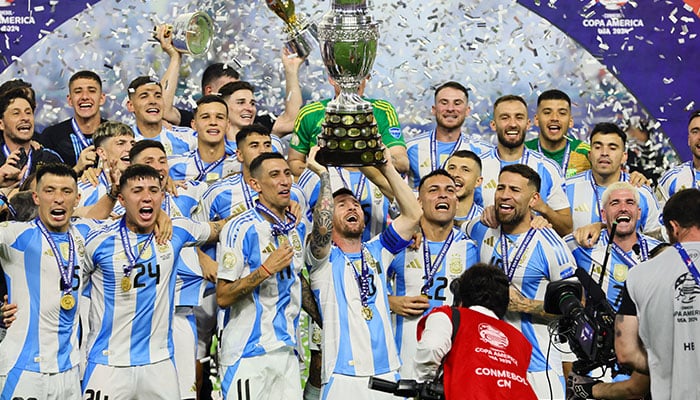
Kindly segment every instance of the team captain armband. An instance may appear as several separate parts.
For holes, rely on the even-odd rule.
[[[396,254],[406,248],[411,242],[402,238],[395,230],[391,224],[380,234],[380,241],[385,249],[389,250],[392,254]]]

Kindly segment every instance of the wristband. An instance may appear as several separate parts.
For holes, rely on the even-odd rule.
[[[263,269],[268,275],[268,277],[272,276],[273,274],[267,269],[268,268],[263,265],[265,264],[261,264],[261,269]]]

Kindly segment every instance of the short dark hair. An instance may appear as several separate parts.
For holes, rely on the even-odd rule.
[[[202,75],[201,87],[203,92],[206,86],[211,84],[215,80],[221,77],[226,76],[230,77],[234,79],[240,79],[240,74],[233,68],[227,64],[223,63],[215,63],[208,66],[204,71]]]
[[[448,177],[454,184],[454,179],[446,170],[442,168],[439,168],[432,171],[428,174],[424,176],[421,178],[419,184],[418,188],[419,192],[420,190],[428,179],[438,176],[443,176]]]
[[[569,96],[564,92],[560,90],[556,89],[553,89],[542,92],[538,97],[537,102],[538,107],[542,101],[551,100],[563,100],[567,102],[571,109],[571,100]]]
[[[35,204],[32,191],[27,190],[23,191],[20,191],[16,193],[9,198],[9,207],[12,217],[11,219],[15,221],[30,221],[37,217],[38,211],[38,206]]]
[[[69,82],[69,87],[75,80],[80,79],[90,79],[96,81],[101,89],[102,87],[102,81],[99,75],[93,71],[87,70],[82,70],[75,73],[70,77]]]
[[[32,87],[31,83],[18,78],[6,81],[0,85],[0,97],[6,93],[12,90],[19,89],[23,90],[29,97],[33,99],[34,103],[36,102],[36,97],[34,89]]]
[[[510,95],[505,95],[498,98],[494,103],[493,109],[495,114],[495,109],[496,109],[498,105],[504,102],[513,101],[521,102],[526,108],[528,107],[526,101],[520,96],[514,95],[508,94]]]
[[[626,143],[627,136],[623,130],[617,125],[613,123],[606,122],[598,123],[593,127],[589,136],[589,142],[592,142],[593,137],[597,134],[617,134],[621,139],[624,146]]]
[[[477,165],[478,165],[480,173],[482,169],[482,162],[480,157],[475,153],[469,150],[457,150],[449,157],[448,158],[448,162],[450,158],[465,158],[474,160]]]
[[[160,150],[167,155],[164,147],[162,143],[154,140],[144,139],[135,143],[132,147],[129,152],[129,159],[132,160],[145,150],[149,148],[156,148]]]
[[[77,184],[78,179],[77,174],[71,167],[66,164],[62,163],[47,163],[38,168],[36,175],[36,181],[38,185],[43,177],[48,174],[61,177],[69,177],[73,179]]]
[[[528,166],[524,164],[511,164],[503,167],[499,173],[499,176],[505,172],[514,173],[520,175],[528,180],[528,185],[533,186],[536,190],[536,192],[539,192],[541,188],[541,178],[535,170]]]
[[[270,159],[280,159],[286,162],[286,160],[282,154],[273,152],[269,152],[267,153],[263,153],[259,155],[251,162],[250,167],[250,175],[256,177],[260,171],[259,171],[262,166],[263,162]]]
[[[194,115],[196,116],[199,109],[201,105],[215,103],[223,104],[226,110],[226,114],[228,115],[228,106],[221,96],[213,95],[206,95],[200,98],[196,103],[196,107],[194,110]]]
[[[159,183],[162,183],[162,178],[157,170],[152,167],[148,165],[139,164],[135,164],[127,167],[122,174],[119,181],[120,191],[124,189],[128,181],[141,178],[152,178],[157,179]]]
[[[111,137],[128,136],[135,137],[133,130],[127,125],[123,123],[115,121],[109,120],[101,123],[97,128],[93,136],[93,141],[95,148],[101,147],[104,142]]]
[[[255,89],[253,85],[245,81],[237,81],[235,82],[230,82],[225,84],[218,90],[218,94],[220,97],[225,99],[229,97],[234,93],[241,90],[248,90],[254,93]]]
[[[696,109],[698,110],[695,110],[691,113],[688,121],[688,125],[690,125],[692,121],[696,118],[700,117],[700,109]]]
[[[9,106],[17,99],[22,99],[26,100],[29,104],[33,112],[35,111],[36,105],[35,101],[26,93],[25,89],[19,88],[15,88],[1,95],[0,96],[0,118],[3,116]]]
[[[267,127],[259,123],[255,123],[250,125],[242,127],[236,134],[236,143],[238,147],[242,146],[244,140],[249,136],[253,134],[257,134],[265,136],[269,136],[271,135],[270,131]]]
[[[455,303],[463,307],[480,306],[485,307],[494,312],[499,319],[503,318],[507,310],[509,302],[509,282],[508,278],[502,270],[496,266],[484,263],[477,263],[467,269],[460,277],[455,280],[453,294],[455,298]]]
[[[666,203],[663,209],[663,221],[667,230],[671,231],[670,221],[675,221],[683,228],[688,228],[693,227],[700,228],[700,190],[692,188],[677,191]]]
[[[455,81],[449,81],[442,84],[435,89],[434,95],[434,99],[436,99],[440,91],[441,91],[446,88],[452,88],[463,92],[464,93],[467,100],[469,99],[468,89],[466,87],[459,83]]]
[[[136,91],[140,87],[144,85],[151,84],[156,85],[162,89],[160,82],[157,78],[149,76],[140,76],[135,79],[131,81],[128,87],[128,96],[131,97]]]

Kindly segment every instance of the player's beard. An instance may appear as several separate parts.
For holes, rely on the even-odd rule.
[[[519,224],[524,220],[525,216],[525,212],[519,211],[516,208],[514,213],[509,216],[505,216],[501,215],[500,209],[496,206],[496,219],[500,225],[511,226],[515,226]]]

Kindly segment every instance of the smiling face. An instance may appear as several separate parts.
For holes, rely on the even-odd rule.
[[[340,236],[348,238],[360,238],[364,232],[365,226],[363,210],[359,201],[353,196],[349,194],[340,194],[334,197],[333,224],[333,231],[338,233]]]
[[[152,83],[142,85],[135,89],[134,93],[129,93],[129,99],[127,103],[127,107],[130,112],[134,113],[137,123],[146,124],[160,124],[163,117],[164,102],[162,96],[162,90],[159,84]]]
[[[530,121],[527,115],[527,109],[525,105],[519,101],[513,100],[500,102],[494,109],[494,118],[490,124],[492,129],[497,133],[498,143],[507,148],[517,148],[523,145],[525,138],[525,134],[530,125]]]
[[[452,156],[447,160],[446,170],[453,178],[455,182],[457,200],[460,200],[472,196],[475,188],[481,185],[483,179],[480,168],[476,161],[469,158]]]
[[[129,134],[107,138],[96,150],[96,152],[106,165],[110,165],[113,160],[117,160],[117,167],[120,171],[124,171],[130,164],[129,153],[134,143],[134,137]]]
[[[263,153],[272,152],[271,137],[268,135],[252,133],[246,137],[236,151],[237,160],[242,163],[245,169],[248,170],[252,161],[258,156]]]
[[[77,206],[80,196],[78,192],[76,180],[69,176],[60,176],[46,173],[37,185],[36,189],[33,193],[34,202],[38,207],[38,216],[50,231],[57,232],[65,232],[68,230],[73,211]]]
[[[161,149],[154,147],[150,147],[145,149],[135,156],[133,160],[129,160],[131,164],[139,164],[148,165],[157,170],[164,180],[169,174],[169,166],[166,154]]]
[[[635,193],[630,189],[618,189],[611,192],[607,201],[603,206],[603,219],[610,231],[613,221],[617,221],[616,236],[624,237],[635,233],[637,221],[641,213],[641,210],[635,198]]]
[[[256,102],[252,91],[245,89],[241,89],[231,94],[227,100],[229,115],[230,125],[237,130],[244,126],[251,125],[254,121],[257,110],[256,107]]]
[[[68,104],[74,109],[75,115],[85,119],[91,118],[99,114],[100,106],[105,103],[105,96],[99,83],[93,79],[85,78],[78,78],[69,84],[69,93],[67,97]]]
[[[126,181],[126,185],[120,188],[120,192],[118,196],[119,202],[126,210],[125,215],[127,227],[131,230],[138,233],[151,233],[155,225],[157,216],[164,198],[164,193],[162,189],[160,180],[152,177],[136,177]]]
[[[0,128],[3,132],[5,140],[21,145],[26,144],[30,142],[34,133],[34,112],[30,104],[26,99],[18,97],[11,101],[5,112],[0,119]]]
[[[559,143],[564,140],[566,134],[569,128],[573,128],[573,121],[569,104],[566,100],[542,100],[538,106],[535,118],[535,125],[539,127],[540,131],[540,138],[551,143]]]
[[[418,200],[423,210],[423,217],[425,221],[439,225],[452,224],[456,213],[457,196],[455,183],[451,178],[443,175],[435,175],[425,180],[419,190]]]
[[[228,119],[227,108],[224,104],[215,102],[198,105],[192,124],[193,129],[197,132],[198,141],[211,145],[217,145],[223,143],[228,129]]]
[[[266,159],[262,164],[255,175],[250,180],[250,184],[253,189],[259,193],[259,199],[262,203],[273,211],[277,211],[281,214],[290,204],[291,186],[293,182],[291,171],[287,163],[284,159]]]
[[[621,166],[627,161],[627,155],[624,144],[621,137],[613,133],[604,133],[595,133],[591,138],[591,148],[589,152],[589,158],[593,172],[603,177],[611,176],[617,174],[621,171]]]
[[[498,183],[495,194],[496,219],[501,225],[510,226],[516,226],[525,220],[529,220],[530,208],[534,203],[538,195],[534,188],[528,184],[528,179],[519,174],[507,171],[500,174]]]
[[[435,98],[435,105],[432,106],[432,113],[436,119],[437,126],[449,131],[454,130],[460,130],[464,122],[470,111],[466,95],[460,90],[450,87],[446,87],[439,91]]]
[[[700,116],[699,116],[692,119],[689,124],[688,129],[688,145],[693,155],[693,157],[696,162],[700,161]]]

